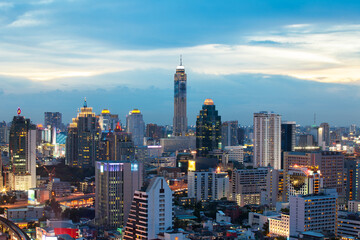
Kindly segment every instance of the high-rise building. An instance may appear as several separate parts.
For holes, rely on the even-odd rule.
[[[336,234],[337,208],[337,195],[315,194],[312,195],[304,195],[290,196],[290,235],[294,237],[303,232],[310,231],[320,233],[324,231],[328,231]]]
[[[290,168],[295,166],[302,167],[316,168],[320,171],[323,178],[323,187],[336,189],[339,196],[344,197],[344,156],[340,152],[320,151],[322,152],[284,152],[284,175],[286,180]],[[285,184],[286,186],[289,184]]]
[[[227,146],[224,148],[225,154],[226,156],[227,154],[228,160],[228,161],[235,162],[243,163],[244,161],[244,146]]]
[[[135,191],[131,206],[130,213],[127,222],[123,239],[127,240],[148,239],[156,239],[158,234],[164,232],[173,226],[173,193],[163,177],[155,177],[139,191]]]
[[[68,135],[66,141],[66,157],[67,163],[73,166],[81,168],[85,168],[90,167],[94,165],[99,153],[99,146],[100,134],[101,130],[98,121],[98,119],[92,109],[92,107],[88,107],[85,98],[84,105],[80,110],[76,118],[73,118],[68,129]]]
[[[360,191],[359,187],[360,179],[360,160],[356,159],[352,159],[345,156],[344,163],[344,185],[345,201],[360,200]]]
[[[131,111],[130,110],[129,115],[126,116],[126,130],[127,132],[132,134],[132,138],[135,146],[143,146],[144,139],[145,133],[144,135],[145,128],[145,124],[143,120],[143,116],[140,111],[141,110],[135,109]]]
[[[36,187],[36,126],[29,121],[31,120],[19,115],[22,111],[18,110],[18,116],[14,116],[10,129],[9,146],[10,156],[12,167],[12,171],[9,177],[9,186],[11,190],[28,190],[32,188]]]
[[[281,116],[277,114],[270,112],[262,112],[258,113],[254,113],[254,167],[265,167],[270,166],[276,169],[281,169]]]
[[[45,127],[50,126],[57,129],[61,129],[62,125],[62,114],[59,112],[45,112],[44,115],[44,125]]]
[[[180,65],[176,68],[176,72],[174,76],[174,107],[173,130],[173,135],[176,136],[185,136],[185,135],[187,131],[187,76],[185,72],[185,68],[182,64],[182,59],[180,59]]]
[[[151,123],[146,125],[146,137],[151,138],[158,141],[159,139],[164,137],[165,130],[163,126],[158,126],[157,124],[153,124]]]
[[[219,200],[223,198],[228,198],[229,194],[229,178],[227,172],[198,172],[188,171],[188,197],[197,199],[195,201],[215,200]]]
[[[134,144],[132,140],[131,134],[126,132],[122,131],[120,124],[118,124],[113,131],[104,131],[101,136],[99,150],[99,160],[111,160],[116,161],[135,160],[135,149]]]
[[[320,171],[315,168],[292,166],[287,172],[287,176],[286,183],[288,187],[287,192],[288,190],[288,196],[314,194],[318,194],[323,187],[323,179],[321,175]]]
[[[197,117],[196,124],[196,140],[197,156],[205,156],[211,151],[221,148],[221,116],[219,116],[212,99],[206,99],[200,113]]]
[[[283,171],[282,169],[278,170],[269,168],[266,179],[266,187],[261,189],[261,205],[267,205],[272,208],[276,207],[276,203],[278,202],[282,202],[283,197],[284,183],[284,176]]]
[[[314,136],[310,134],[304,134],[299,136],[299,146],[304,148],[309,147],[315,146],[315,143]]]
[[[6,122],[4,121],[2,122],[0,122],[0,143],[5,143],[5,144],[9,143],[9,129]]]
[[[143,181],[143,164],[135,161],[97,161],[95,169],[96,194],[95,195],[95,220],[96,224],[103,227],[112,229],[117,228],[123,228],[128,218],[130,210],[132,198],[135,191],[141,188]]]
[[[288,151],[293,151],[295,150],[296,140],[296,123],[294,122],[283,122],[281,125],[281,169],[283,169],[283,152]]]
[[[237,202],[239,206],[244,206],[250,204],[260,204],[261,196],[261,190],[266,187],[267,176],[268,174],[269,168],[260,168],[256,169],[242,169],[234,170],[232,174],[232,188],[231,190],[232,200]]]
[[[324,142],[325,146],[330,146],[330,128],[328,123],[321,123],[320,125],[319,132],[321,128],[321,135],[322,137],[321,142]],[[320,131],[319,134],[320,136]],[[320,143],[320,139],[319,142]],[[318,145],[320,146],[320,144]]]
[[[117,114],[111,114],[109,110],[104,108],[99,116],[99,124],[102,131],[113,130],[115,129],[118,123],[120,123],[119,118]]]
[[[227,146],[234,146],[238,145],[238,121],[227,121],[222,123],[221,129],[222,139],[221,137],[222,146],[223,148]]]

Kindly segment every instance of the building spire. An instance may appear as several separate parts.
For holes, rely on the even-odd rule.
[[[84,101],[84,108],[88,107],[87,106],[87,101],[85,96]]]
[[[182,66],[182,55],[180,55],[180,66]]]

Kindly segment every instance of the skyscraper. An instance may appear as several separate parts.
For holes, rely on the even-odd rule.
[[[106,131],[102,132],[102,135],[100,140],[99,153],[99,160],[111,160],[116,161],[135,160],[135,149],[134,144],[132,140],[131,134],[126,132],[122,131],[120,124],[118,124],[113,131]]]
[[[68,129],[68,136],[66,142],[66,159],[68,164],[81,168],[94,166],[96,158],[98,157],[99,147],[100,131],[100,127],[97,118],[92,110],[92,107],[88,107],[85,98],[84,105],[80,110],[76,118],[74,118]]]
[[[12,163],[12,172],[9,177],[9,187],[13,190],[27,190],[30,188],[36,187],[36,126],[30,123],[30,119],[26,119],[24,116],[20,116],[21,111],[18,109],[18,116],[14,117],[10,128],[9,147],[11,163]]]
[[[129,115],[126,116],[126,130],[127,132],[132,134],[132,138],[135,146],[143,146],[144,138],[145,134],[145,124],[143,120],[143,116],[140,111],[141,110],[135,109],[131,111],[130,110]]]
[[[135,191],[141,188],[143,181],[143,164],[135,161],[97,161],[95,169],[96,193],[95,208],[95,220],[97,225],[108,228],[120,228],[124,227],[128,217],[131,205],[132,198]]]
[[[237,146],[238,144],[238,121],[225,121],[227,122],[223,122],[221,127],[222,139],[222,146],[223,148],[227,146]]]
[[[262,112],[258,113],[254,113],[254,167],[265,167],[269,166],[269,165],[275,169],[281,169],[281,116],[277,114],[270,112]]]
[[[184,66],[182,66],[182,59],[180,59],[180,65],[176,68],[176,72],[174,76],[174,107],[173,130],[173,135],[176,136],[185,136],[185,135],[187,131],[187,106],[186,104],[187,100],[186,87],[187,89],[186,83],[187,85],[187,75],[186,75]]]
[[[212,99],[206,99],[202,108],[202,109],[197,117],[196,126],[196,140],[197,156],[206,156],[210,151],[221,148],[221,116],[219,116]]]
[[[99,123],[102,131],[106,131],[110,129],[114,130],[119,122],[119,119],[117,114],[111,114],[109,110],[104,108],[99,116]]]
[[[59,112],[45,112],[44,115],[44,127],[50,126],[59,129],[62,127],[62,114]]]
[[[125,231],[124,238],[125,240],[148,239],[156,239],[158,234],[164,232],[173,226],[173,193],[163,177],[155,177],[139,191],[135,191]]]
[[[283,167],[283,152],[295,151],[296,139],[296,123],[294,122],[284,122],[282,123],[281,124],[281,170]]]
[[[321,127],[322,142],[324,142],[325,146],[330,146],[330,128],[328,123],[321,123],[320,126],[319,131]],[[320,144],[320,139],[319,142]],[[320,132],[319,133],[320,135]]]

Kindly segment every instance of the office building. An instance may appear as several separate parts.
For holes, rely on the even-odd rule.
[[[194,198],[198,201],[215,200],[219,200],[223,198],[228,198],[229,194],[229,178],[227,173],[218,171],[216,172],[200,172],[188,171],[188,198]]]
[[[360,235],[360,218],[359,214],[357,214],[346,212],[340,212],[339,210],[338,214],[337,223],[337,233],[338,237],[342,237],[340,238],[346,240],[354,239],[358,239]]]
[[[321,140],[324,144],[326,146],[330,146],[330,128],[328,123],[322,123],[320,124],[321,132],[322,140]],[[320,129],[319,130],[320,132]]]
[[[185,68],[182,64],[182,59],[180,59],[180,65],[176,68],[176,72],[174,76],[174,107],[173,130],[173,135],[176,136],[185,136],[187,132],[187,75],[185,72]]]
[[[119,122],[113,131],[106,131],[102,132],[100,141],[99,152],[99,160],[109,160],[118,161],[135,160],[135,148],[132,139],[131,133],[124,132],[121,128]]]
[[[132,198],[135,191],[140,189],[143,182],[143,164],[133,161],[97,161],[95,169],[95,183],[96,187],[95,200],[95,221],[97,225],[110,229],[123,228],[127,220],[129,214]]]
[[[9,129],[6,122],[4,121],[2,122],[0,122],[0,143],[6,144],[9,143]]]
[[[287,192],[288,196],[314,194],[318,194],[323,187],[323,179],[319,170],[315,167],[310,168],[306,167],[293,166],[288,169],[286,183],[288,187]]]
[[[223,148],[227,146],[237,146],[238,144],[238,121],[227,121],[222,123],[221,129],[222,139],[221,137],[222,146]]]
[[[290,216],[287,214],[282,214],[279,216],[274,217],[270,217],[268,218],[269,224],[269,232],[270,236],[280,236],[288,238],[290,235]]]
[[[265,187],[261,189],[261,197],[260,201],[261,205],[266,205],[270,207],[271,208],[275,208],[277,202],[282,202],[283,200],[284,182],[284,174],[283,170],[278,170],[269,168],[266,178],[266,185]]]
[[[196,124],[196,140],[197,156],[207,156],[210,151],[217,149],[221,149],[221,117],[219,116],[212,99],[206,99],[200,113],[197,117]]]
[[[299,147],[305,148],[307,147],[311,147],[315,146],[314,136],[310,134],[304,134],[299,136]]]
[[[291,167],[295,166],[312,168],[313,167],[317,168],[320,171],[323,178],[323,187],[336,189],[339,196],[344,197],[344,176],[343,178],[344,170],[344,156],[339,152],[319,151],[321,152],[284,152],[284,175],[287,180],[287,174]]]
[[[18,109],[18,116],[14,117],[10,128],[9,145],[10,156],[11,162],[12,168],[11,166],[12,171],[9,175],[9,186],[11,190],[28,190],[32,188],[36,187],[36,126],[31,124],[30,120],[20,115],[21,111]]]
[[[359,172],[360,174],[360,162],[358,159],[354,159],[346,157],[345,156],[344,163],[344,188],[345,200],[348,201],[356,200],[360,200],[360,189],[358,188],[360,180],[359,177],[360,177]]]
[[[313,195],[304,195],[290,196],[290,236],[297,236],[303,232],[310,231],[320,233],[324,231],[328,231],[336,234],[337,209],[336,205],[337,201],[337,195],[318,194]]]
[[[277,114],[269,112],[262,112],[258,113],[254,113],[254,167],[266,167],[270,166],[276,169],[281,169],[281,116]]]
[[[53,128],[60,129],[62,128],[62,114],[59,112],[45,112],[44,115],[44,125],[45,127],[50,126]]]
[[[157,141],[164,137],[165,135],[165,130],[163,126],[158,126],[157,124],[153,124],[151,123],[146,125],[146,137],[153,139]]]
[[[164,152],[173,152],[185,150],[195,150],[196,148],[196,137],[194,136],[174,136],[176,137],[162,138],[160,140],[160,145],[163,146]]]
[[[98,122],[98,119],[92,109],[92,107],[88,107],[85,98],[84,105],[80,110],[76,118],[73,118],[68,128],[68,135],[66,141],[66,160],[69,165],[76,167],[82,168],[86,168],[94,166],[95,162],[98,157],[99,151],[99,145],[100,135],[101,129]]]
[[[225,153],[228,157],[228,161],[235,162],[243,163],[244,159],[244,147],[242,146],[227,146],[224,148],[225,152]]]
[[[119,122],[120,125],[120,121],[119,118],[117,114],[111,114],[109,110],[108,109],[103,109],[101,112],[100,116],[99,114],[99,124],[102,131],[113,130],[115,129]]]
[[[155,177],[139,191],[135,191],[131,206],[129,217],[126,225],[124,237],[125,240],[148,239],[156,239],[158,234],[164,232],[173,226],[173,193],[163,177]]]
[[[126,116],[126,132],[132,134],[132,139],[134,143],[135,146],[143,146],[144,139],[145,133],[144,135],[145,128],[145,124],[143,120],[143,116],[140,111],[141,110],[135,109],[131,111],[130,110],[129,115]]]
[[[259,168],[257,169],[235,169],[232,174],[232,185],[231,194],[232,200],[237,202],[240,207],[250,204],[260,204],[261,198],[261,190],[266,188],[267,175],[269,170],[268,168]]]

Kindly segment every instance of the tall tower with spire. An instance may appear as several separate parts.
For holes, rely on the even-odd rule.
[[[180,56],[180,65],[176,68],[176,72],[174,76],[174,107],[173,130],[173,135],[176,136],[185,136],[185,135],[187,131],[187,100],[186,91],[187,75],[186,75],[184,66],[182,64],[182,56]]]

